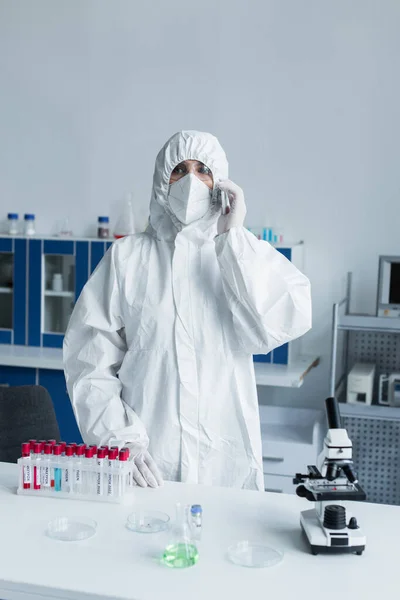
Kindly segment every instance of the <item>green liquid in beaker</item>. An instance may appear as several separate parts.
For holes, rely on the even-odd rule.
[[[166,547],[161,561],[167,566],[173,568],[183,568],[192,566],[197,563],[199,556],[198,550],[196,546],[192,544],[178,543]]]

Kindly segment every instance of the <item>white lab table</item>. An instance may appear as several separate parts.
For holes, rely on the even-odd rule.
[[[325,600],[351,599],[366,600],[378,597],[384,600],[398,599],[400,519],[400,507],[358,503],[356,513],[367,534],[368,544],[364,555],[315,556],[309,554],[300,534],[299,511],[312,505],[292,495],[262,493],[170,483],[158,490],[138,489],[135,495],[136,506],[162,510],[173,515],[175,502],[201,503],[204,510],[204,523],[199,562],[196,566],[182,570],[171,570],[160,564],[158,559],[166,542],[165,534],[135,534],[124,527],[127,515],[134,509],[134,505],[126,506],[70,500],[61,500],[16,496],[15,489],[17,473],[16,466],[0,463],[0,599],[5,600],[79,599],[180,600],[254,600],[260,598],[287,600],[321,597]],[[247,538],[281,548],[285,553],[284,561],[278,566],[268,569],[246,569],[231,564],[226,558],[227,547],[234,541]],[[79,515],[94,518],[98,524],[97,534],[88,540],[77,542],[59,542],[46,537],[44,533],[47,521],[61,515]]]

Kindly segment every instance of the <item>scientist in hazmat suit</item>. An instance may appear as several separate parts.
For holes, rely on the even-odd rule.
[[[263,490],[261,439],[257,397],[252,355],[269,352],[280,345],[304,334],[311,326],[310,284],[307,278],[267,242],[259,240],[243,226],[246,208],[242,190],[228,179],[228,163],[224,152],[215,136],[194,131],[183,131],[174,135],[161,150],[156,159],[148,229],[143,233],[128,236],[113,244],[85,286],[75,306],[64,341],[64,365],[69,394],[80,431],[86,444],[129,445],[134,458],[135,480],[138,485],[155,487],[168,480]],[[230,208],[222,215],[218,189],[228,193]]]

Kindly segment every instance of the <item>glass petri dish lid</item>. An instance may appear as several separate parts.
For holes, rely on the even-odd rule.
[[[143,510],[137,510],[129,515],[127,519],[126,526],[129,530],[140,533],[157,533],[165,530],[169,527],[170,518],[168,514],[159,511]]]
[[[247,540],[242,540],[231,545],[228,549],[228,557],[232,563],[241,566],[251,568],[262,568],[275,566],[283,560],[284,553],[281,551],[259,543],[254,543]]]
[[[84,517],[70,517],[62,516],[54,519],[47,524],[46,535],[51,538],[62,541],[79,541],[87,539],[93,536],[96,532],[97,524],[94,520]]]

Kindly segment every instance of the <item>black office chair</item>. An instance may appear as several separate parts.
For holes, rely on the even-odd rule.
[[[48,392],[44,387],[33,385],[31,386],[0,387],[0,461],[15,463],[21,455],[21,443],[30,439],[55,439],[60,442],[60,433],[52,401]]]

